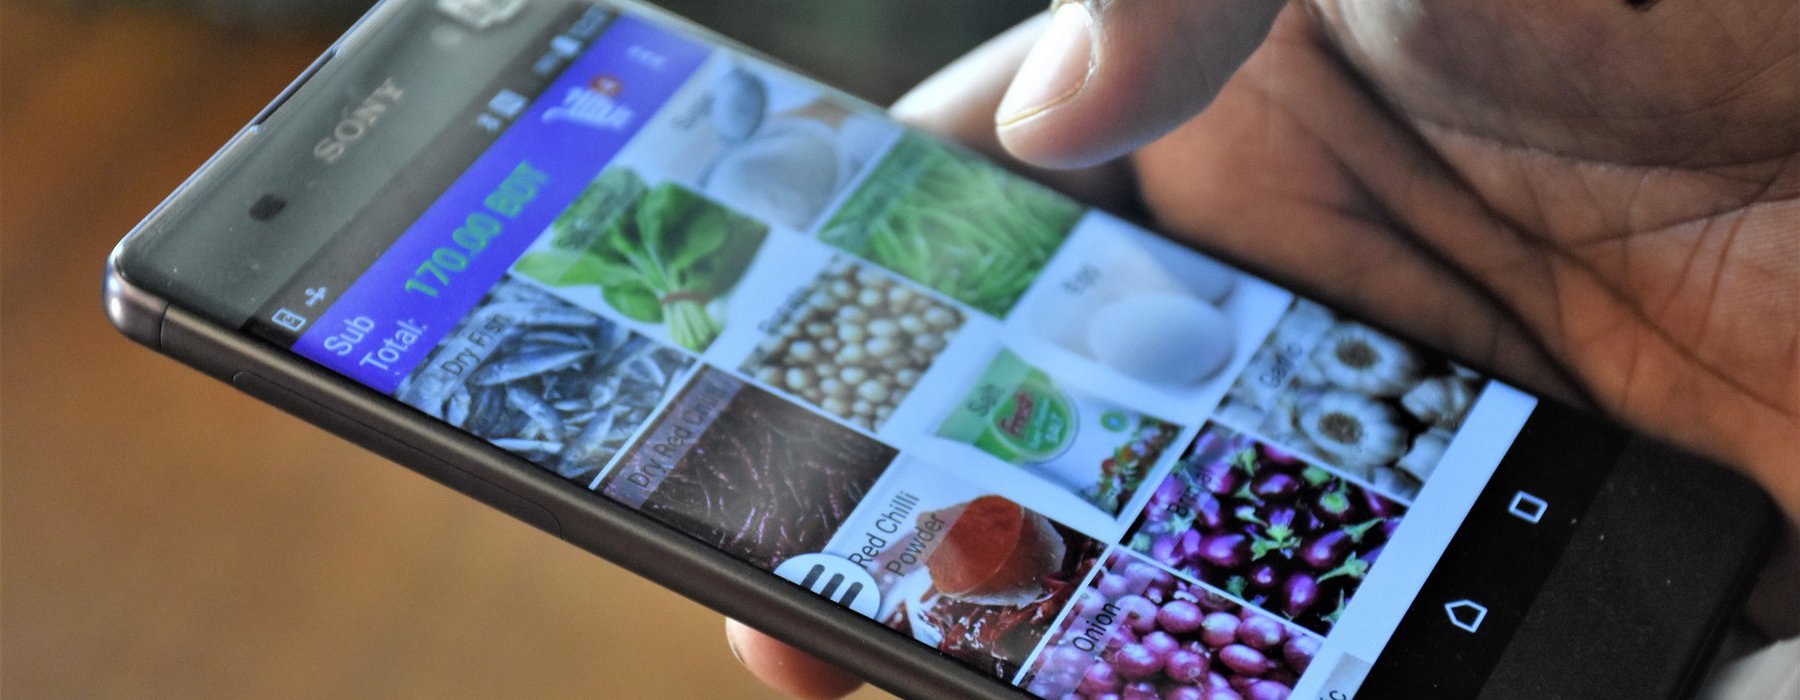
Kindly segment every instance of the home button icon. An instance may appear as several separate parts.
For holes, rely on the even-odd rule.
[[[1467,599],[1463,599],[1446,604],[1444,607],[1452,625],[1470,633],[1477,633],[1489,610],[1485,606]]]
[[[1545,500],[1524,491],[1518,491],[1511,500],[1508,509],[1512,515],[1532,524],[1538,524],[1547,510],[1548,504]]]

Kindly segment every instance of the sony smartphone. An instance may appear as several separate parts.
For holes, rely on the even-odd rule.
[[[1765,496],[1736,477],[1509,384],[1022,178],[651,7],[579,0],[392,0],[379,6],[125,240],[108,263],[107,312],[127,335],[522,519],[905,694],[1065,698],[1662,697],[1687,690],[1742,593],[1773,521]]]

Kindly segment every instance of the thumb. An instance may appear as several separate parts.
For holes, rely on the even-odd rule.
[[[1284,2],[1280,0],[1058,0],[1051,12],[1052,17],[1011,84],[995,115],[1001,142],[1014,156],[1034,165],[1062,168],[1086,166],[1114,158],[1172,131],[1210,103],[1227,80],[1262,42]]]

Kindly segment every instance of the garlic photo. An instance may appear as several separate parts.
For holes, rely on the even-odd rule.
[[[1303,406],[1299,413],[1299,429],[1317,446],[1341,463],[1352,465],[1388,464],[1401,457],[1406,452],[1408,432],[1399,425],[1400,416],[1389,406],[1359,394],[1346,391],[1328,391],[1310,405]]]
[[[1452,436],[1449,432],[1442,429],[1433,429],[1420,435],[1415,439],[1411,448],[1396,463],[1396,468],[1422,483],[1428,480],[1437,465],[1441,460]]]
[[[1425,351],[1309,301],[1298,300],[1248,362],[1219,411],[1224,420],[1253,427],[1274,444],[1317,459],[1326,466],[1401,499],[1412,499],[1433,473],[1485,387],[1486,378],[1436,353]]]
[[[1420,361],[1406,345],[1361,324],[1340,321],[1329,330],[1312,352],[1311,359],[1323,377],[1333,385],[1369,396],[1384,397],[1399,395],[1417,383],[1420,371]]]
[[[1459,427],[1475,397],[1476,389],[1472,382],[1456,376],[1427,378],[1401,397],[1401,404],[1409,413],[1422,422],[1450,429]]]

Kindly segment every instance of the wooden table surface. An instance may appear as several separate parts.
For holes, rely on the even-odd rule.
[[[0,398],[0,694],[9,697],[767,697],[729,656],[717,616],[637,577],[449,491],[124,340],[104,321],[99,302],[102,261],[113,243],[325,47],[329,34],[273,36],[223,30],[156,3],[45,5],[6,0],[0,28]]]

